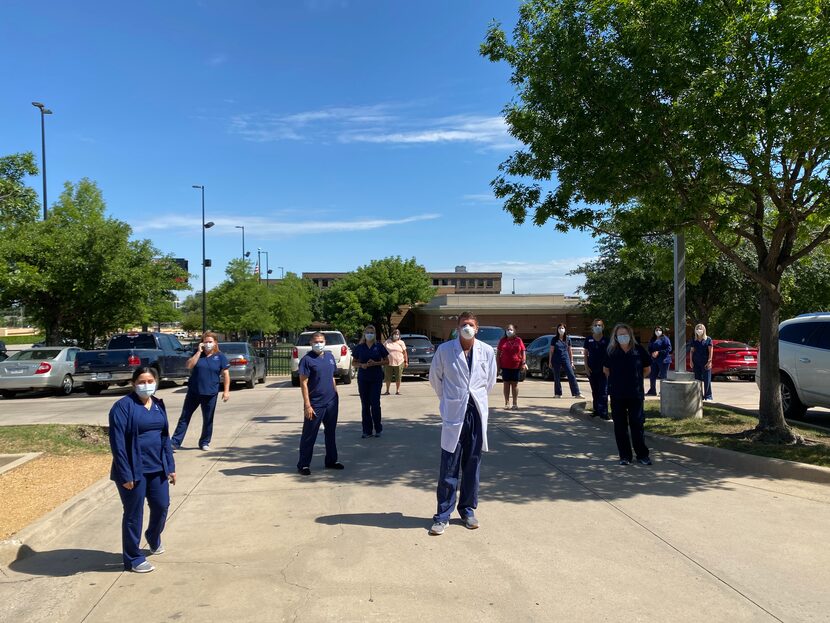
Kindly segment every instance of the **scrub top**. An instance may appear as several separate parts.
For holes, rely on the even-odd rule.
[[[606,356],[605,367],[609,369],[608,384],[608,396],[625,398],[636,397],[642,398],[644,394],[643,381],[643,368],[651,365],[651,356],[641,344],[637,344],[626,353],[620,346]]]
[[[356,346],[353,352],[353,356],[362,364],[368,363],[370,360],[379,361],[387,357],[388,353],[387,349],[381,344],[374,341],[371,347],[365,343],[361,343]],[[383,381],[384,375],[383,366],[378,365],[368,368],[358,370],[358,381]]]
[[[333,380],[336,369],[336,363],[331,352],[325,351],[319,355],[311,351],[304,355],[299,364],[298,371],[299,375],[308,378],[308,389],[310,402],[313,408],[323,407],[331,403],[337,396]]]
[[[162,461],[163,443],[162,435],[167,422],[167,417],[155,401],[149,411],[142,406],[135,411],[137,420],[138,440],[141,455],[142,473],[148,474],[165,471]]]
[[[515,336],[511,338],[504,337],[499,341],[497,350],[499,359],[497,364],[504,369],[518,369],[522,367],[524,358],[525,347],[523,342],[519,337]]]
[[[709,359],[709,347],[713,345],[711,338],[707,336],[705,339],[701,340],[695,339],[690,343],[694,350],[692,354],[692,363],[698,365],[705,366]]]
[[[566,334],[565,340],[561,340],[558,336],[554,338],[551,344],[554,350],[553,353],[553,361],[559,361],[570,360],[569,353],[569,349],[571,346],[571,340]]]
[[[223,352],[215,352],[210,354],[202,353],[196,365],[192,370],[188,384],[188,393],[193,393],[206,396],[218,394],[220,386],[220,375],[222,371],[229,368],[229,363],[227,358]]]
[[[671,363],[672,357],[671,358],[672,349],[670,339],[664,335],[659,336],[661,337],[654,338],[650,341],[648,346],[649,354],[658,351],[658,356],[652,360],[657,363]]]
[[[592,336],[587,339],[585,343],[586,358],[589,369],[593,372],[601,372],[604,365],[607,354],[607,349],[609,345],[609,339],[603,336],[598,340]]]

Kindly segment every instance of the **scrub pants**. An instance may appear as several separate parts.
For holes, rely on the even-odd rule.
[[[174,447],[180,447],[186,435],[191,418],[197,407],[201,407],[203,419],[203,424],[200,438],[198,443],[199,447],[210,443],[212,437],[214,416],[218,397],[218,394],[208,395],[193,394],[189,392],[186,395],[179,420],[171,440]]]
[[[469,400],[458,444],[454,452],[448,452],[442,448],[439,478],[437,488],[437,512],[433,518],[434,522],[448,522],[455,507],[460,474],[460,496],[458,502],[458,511],[462,518],[474,514],[478,500],[479,481],[483,439],[481,419],[474,403]]]
[[[706,369],[705,363],[700,363],[693,362],[693,370],[695,379],[703,383],[703,398],[705,399],[712,400],[712,390],[711,386],[712,376],[711,369]]]
[[[365,380],[358,378],[358,388],[362,409],[362,426],[363,434],[368,435],[372,435],[374,425],[374,434],[382,432],[380,399],[383,382],[383,377],[376,380]]]
[[[632,461],[632,444],[637,459],[647,458],[650,453],[645,443],[644,432],[644,421],[643,400],[642,396],[612,396],[610,398],[615,437],[620,459],[623,460]],[[631,434],[629,438],[629,428]]]
[[[316,414],[312,420],[304,419],[300,443],[298,469],[309,467],[312,459],[314,446],[319,432],[320,425],[324,424],[324,435],[326,452],[325,457],[325,466],[331,466],[337,463],[338,457],[335,439],[335,432],[338,416],[339,400],[337,396],[325,406],[312,405]]]
[[[562,387],[560,379],[561,375],[560,367],[564,365],[573,398],[580,395],[580,391],[578,386],[570,359],[567,358],[558,360],[554,359],[552,363],[552,366],[554,378],[554,392],[555,396],[562,396]]]
[[[666,380],[670,363],[664,362],[657,362],[654,358],[651,361],[651,369],[649,377],[650,381],[650,387],[648,395],[657,395],[656,387],[657,383],[656,384],[657,379]]]
[[[146,557],[141,553],[139,546],[143,521],[144,502],[146,498],[150,511],[149,525],[145,535],[149,546],[154,549],[160,545],[160,537],[165,525],[170,500],[168,479],[162,471],[143,475],[136,483],[132,491],[123,487],[123,483],[116,483],[123,506],[122,531],[122,555],[125,570],[129,570],[145,561]]]
[[[593,411],[594,415],[608,420],[608,388],[607,378],[602,370],[597,371],[591,370],[589,377],[589,381],[592,393],[593,401]]]

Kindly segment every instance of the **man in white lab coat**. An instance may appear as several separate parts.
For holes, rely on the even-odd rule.
[[[439,398],[442,423],[440,472],[437,489],[437,509],[430,532],[431,536],[444,534],[455,505],[458,491],[458,511],[467,529],[478,529],[479,523],[475,515],[478,499],[480,465],[482,452],[488,450],[487,437],[488,393],[496,383],[497,367],[493,348],[474,338],[479,326],[472,312],[465,312],[458,317],[458,339],[441,344],[436,351],[430,369],[430,382]]]

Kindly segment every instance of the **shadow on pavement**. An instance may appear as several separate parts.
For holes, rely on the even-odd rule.
[[[63,549],[47,551],[36,551],[23,544],[20,549],[17,559],[9,565],[9,569],[23,574],[56,577],[67,577],[80,573],[101,571],[108,572],[122,572],[124,568],[121,554],[117,553],[94,550],[76,549]]]
[[[720,470],[718,478],[654,456],[655,466],[619,466],[612,428],[598,429],[588,423],[562,416],[564,410],[551,408],[528,408],[521,411],[491,410],[489,421],[490,452],[484,454],[481,470],[481,499],[521,504],[542,500],[567,500],[578,501],[626,499],[641,495],[681,497],[697,491],[732,488],[724,479],[736,475]],[[222,475],[236,477],[266,477],[278,474],[290,474],[303,484],[316,483],[360,485],[378,487],[401,485],[427,491],[435,491],[440,455],[440,420],[437,414],[427,414],[425,419],[384,418],[383,437],[361,439],[360,422],[350,421],[337,426],[338,459],[347,467],[343,472],[323,469],[323,432],[321,428],[311,466],[312,475],[307,478],[296,473],[299,441],[299,431],[288,434],[281,429],[287,424],[297,425],[280,416],[264,415],[251,420],[262,434],[262,441],[254,446],[230,448],[224,451],[218,467]]]
[[[405,529],[424,528],[424,517],[405,516],[401,513],[393,512],[391,513],[362,513],[330,515],[318,517],[315,522],[329,525],[339,525],[343,524],[364,526],[391,529]]]

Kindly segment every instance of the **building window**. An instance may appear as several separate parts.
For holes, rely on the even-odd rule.
[[[443,286],[447,286],[448,284],[448,279],[442,279],[442,284]]]
[[[461,288],[466,288],[466,279],[462,279],[458,280],[458,286]]]
[[[456,286],[456,279],[451,279],[450,281],[450,285],[455,286]]]
[[[433,286],[438,286],[439,284],[439,280],[437,279],[433,279],[432,282],[433,282]]]
[[[486,286],[488,288],[492,289],[493,287],[493,280],[491,279],[487,279]]]
[[[478,288],[484,288],[484,281],[483,279],[479,279],[478,282]]]

